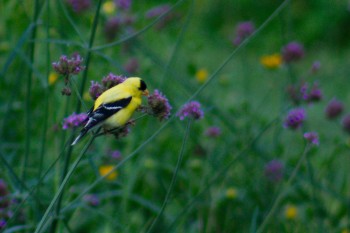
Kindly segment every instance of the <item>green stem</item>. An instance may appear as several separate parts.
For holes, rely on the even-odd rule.
[[[183,140],[179,155],[178,159],[174,172],[171,182],[166,194],[164,201],[160,210],[157,216],[153,222],[152,223],[150,227],[147,231],[147,233],[153,232],[152,231],[153,229],[161,217],[168,203],[170,198],[170,194],[171,194],[176,181],[179,169],[183,158],[185,146],[189,135],[190,129],[190,127],[192,120],[190,119],[189,118],[187,126],[185,131]]]
[[[86,57],[86,68],[83,73],[83,77],[82,82],[80,88],[80,96],[83,96],[85,85],[87,80],[87,76],[90,62],[91,61],[92,49],[91,51],[95,38],[95,34],[96,34],[99,16],[102,0],[99,0],[98,3],[94,19],[92,29],[90,38],[88,46],[88,51]],[[76,112],[79,113],[81,109],[81,105],[82,105],[81,101],[78,101],[76,109]]]
[[[32,133],[31,130],[32,123],[31,116],[31,100],[32,78],[32,74],[33,72],[30,68],[28,71],[26,87],[26,91],[25,114],[25,127],[26,125],[25,134],[25,147],[24,158],[21,170],[21,178],[23,182],[25,182],[26,176],[26,169],[28,165],[29,156],[30,152]],[[29,46],[28,53],[29,60],[31,64],[34,62],[35,43],[31,43]],[[34,9],[33,22],[36,22],[38,18],[40,10],[39,6],[39,0],[35,0]],[[34,41],[36,36],[37,27],[34,27],[31,33],[30,37],[30,41]]]
[[[89,42],[87,55],[86,58],[86,70],[85,68],[83,75],[83,79],[80,88],[80,96],[82,96],[84,91],[85,85],[86,83],[88,70],[91,59],[91,50],[94,41],[98,23],[100,8],[101,8],[102,0],[99,0],[96,11],[94,19],[90,38]],[[63,170],[61,178],[61,186],[67,173],[73,149],[73,147],[69,145],[68,150],[65,159]],[[56,210],[55,212],[58,217],[59,214],[61,209],[61,205],[63,198],[64,194],[64,190],[60,190],[58,197],[57,195],[57,201]],[[53,233],[56,231],[58,220],[59,219],[55,218],[52,223],[50,228],[50,232]],[[76,108],[76,112],[79,113],[81,109],[82,103],[83,102],[79,101],[78,100]],[[75,131],[74,130],[69,140],[71,143],[74,139],[74,137]]]
[[[50,214],[53,209],[59,198],[61,198],[64,189],[72,175],[82,158],[85,154],[94,140],[95,138],[96,137],[92,137],[90,141],[88,143],[84,148],[67,173],[62,182],[59,188],[45,212],[45,213],[36,228],[35,233],[44,232],[43,228],[47,221],[47,220],[50,216]],[[54,230],[56,229],[51,227],[51,230],[56,231]],[[53,221],[58,217],[54,216],[56,217]],[[53,222],[51,226],[54,224]],[[57,213],[57,208],[56,211]],[[56,223],[57,225],[57,220]]]
[[[42,174],[44,160],[44,156],[46,152],[46,148],[47,130],[48,126],[49,104],[49,94],[50,88],[47,80],[46,78],[46,83],[44,97],[44,116],[43,129],[41,142],[41,146],[39,159],[38,174],[38,179],[39,181]],[[50,45],[48,42],[46,45],[46,77],[49,77],[51,64],[50,63]],[[49,38],[50,10],[50,4],[48,0],[46,7],[47,12],[46,37]],[[40,184],[38,184],[37,193],[38,195],[40,192]]]

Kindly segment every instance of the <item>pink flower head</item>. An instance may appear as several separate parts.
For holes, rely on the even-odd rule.
[[[210,127],[206,130],[205,135],[209,137],[215,138],[220,136],[221,134],[221,130],[220,128],[216,126],[211,126],[213,127]]]
[[[191,101],[182,106],[182,107],[178,113],[177,112],[177,116],[181,119],[179,120],[183,120],[187,117],[194,118],[192,119],[198,120],[202,118],[203,118],[204,114],[203,110],[201,109],[201,105],[199,102],[195,101]]]
[[[317,145],[318,147],[319,143],[319,138],[317,133],[315,132],[305,132],[307,133],[303,133],[305,134],[303,135],[306,140],[310,143],[314,145]]]
[[[150,107],[150,114],[154,115],[156,117],[161,121],[169,118],[171,109],[172,109],[171,105],[170,105],[168,100],[159,90],[155,90],[153,94],[148,96],[148,104]]]
[[[302,108],[298,108],[290,110],[286,118],[285,117],[284,126],[287,128],[293,129],[293,130],[297,129],[302,126],[303,123],[306,117],[306,114],[304,109]]]
[[[108,89],[121,83],[125,81],[126,79],[126,77],[122,76],[115,75],[112,73],[109,74],[105,77],[102,79],[102,85],[107,89]]]
[[[72,74],[77,74],[85,68],[82,64],[83,59],[81,57],[78,53],[74,53],[69,59],[66,55],[62,55],[59,60],[58,62],[53,62],[52,65],[55,71],[59,74],[66,76]]]
[[[88,117],[86,113],[82,113],[78,114],[74,113],[73,114],[64,119],[63,126],[63,128],[64,130],[71,129],[78,127],[82,125],[87,122]]]
[[[274,182],[278,182],[282,179],[283,175],[283,171],[284,167],[282,163],[280,161],[276,160],[272,160],[266,164],[265,167],[265,175],[270,181]]]
[[[329,119],[334,119],[338,117],[343,112],[344,108],[343,103],[338,100],[334,98],[328,104],[325,110],[326,117]]]
[[[304,49],[302,45],[300,43],[296,42],[291,42],[282,48],[282,54],[283,60],[287,63],[288,63],[300,60],[301,59],[304,57]]]

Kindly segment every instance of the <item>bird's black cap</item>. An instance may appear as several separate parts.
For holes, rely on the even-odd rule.
[[[147,87],[146,83],[142,80],[140,81],[141,83],[140,84],[140,88],[138,88],[142,91],[146,90],[147,88]]]

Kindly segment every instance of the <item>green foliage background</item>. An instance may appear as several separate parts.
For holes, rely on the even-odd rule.
[[[4,232],[220,232],[348,232],[350,228],[349,136],[342,128],[341,119],[349,110],[349,32],[350,17],[348,1],[304,0],[279,1],[228,0],[183,0],[170,2],[177,17],[161,30],[156,30],[157,19],[146,19],[143,14],[151,8],[167,1],[134,1],[129,13],[136,17],[131,34],[126,30],[118,35],[112,43],[105,38],[104,26],[109,16],[100,12],[96,28],[93,24],[100,0],[93,0],[91,9],[81,14],[74,12],[66,1],[18,1],[2,0],[0,4],[0,147],[0,178],[6,182],[10,193],[9,198],[18,200],[12,209],[13,217],[8,219]],[[163,123],[150,116],[140,118],[128,136],[118,140],[109,135],[96,138],[90,136],[73,148],[68,146],[76,131],[62,131],[62,121],[82,104],[81,112],[89,109],[93,101],[78,98],[75,91],[88,91],[91,79],[99,81],[109,73],[128,75],[123,66],[131,57],[137,58],[140,66],[136,75],[145,79],[151,91],[158,89],[167,96],[173,108],[171,118]],[[307,112],[307,120],[301,130],[293,131],[283,128],[283,121],[288,109],[293,107],[285,91],[292,77],[297,80],[318,81],[323,92],[323,100],[319,103],[303,105]],[[87,61],[85,85],[83,73],[72,77],[72,97],[62,96],[60,92],[64,85],[62,76],[54,85],[48,85],[48,76],[53,70],[51,64],[64,54],[69,55],[77,51]],[[281,52],[281,48],[291,41],[298,41],[305,46],[305,58],[289,67],[285,63],[277,70],[266,70],[260,63],[261,56]],[[204,119],[180,121],[174,114],[192,98],[201,103],[205,114]],[[238,48],[232,45],[236,24],[249,20],[256,24],[257,32]],[[108,181],[99,175],[98,166],[105,164],[112,150],[120,150],[123,159],[113,163],[119,173],[116,180]],[[271,183],[264,175],[265,164],[276,158],[284,164],[283,179],[278,183]],[[345,107],[345,114],[335,121],[328,121],[324,115],[325,106],[334,96],[342,101]],[[307,131],[317,131],[320,137],[320,146],[309,149],[302,135]],[[196,81],[195,72],[203,68],[209,71],[209,80],[204,85]],[[222,134],[217,138],[205,137],[205,130],[211,126],[220,127]],[[295,205],[298,211],[296,219],[286,219],[284,212],[289,205]],[[95,194],[101,203],[95,207],[84,201],[84,194]],[[321,63],[321,70],[315,75],[309,75],[309,70],[315,60]],[[231,199],[226,193],[232,187],[238,195]],[[272,13],[282,5],[282,8],[275,17]],[[62,201],[58,209],[56,204],[61,194]],[[135,119],[142,114],[136,112]]]

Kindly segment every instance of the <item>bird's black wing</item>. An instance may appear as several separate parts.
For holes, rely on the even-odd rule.
[[[88,114],[89,119],[87,124],[85,125],[84,129],[88,130],[100,123],[127,106],[131,101],[132,97],[130,95],[130,97],[118,100],[117,101],[105,104],[101,104],[97,109],[93,111],[89,111]]]

